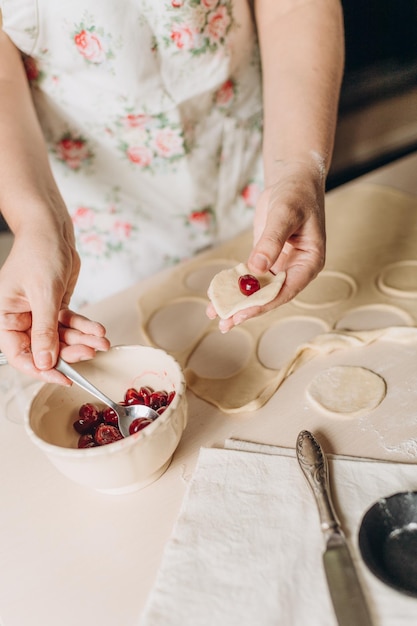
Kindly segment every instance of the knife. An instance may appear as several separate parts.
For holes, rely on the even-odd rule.
[[[296,448],[297,460],[315,497],[319,513],[321,528],[325,538],[326,546],[323,555],[323,562],[329,590],[334,609],[339,626],[373,626],[370,614],[344,534],[337,517],[331,497],[327,459],[319,443],[310,431],[304,430],[298,434]]]

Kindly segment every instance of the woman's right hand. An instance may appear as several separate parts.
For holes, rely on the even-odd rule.
[[[97,350],[107,350],[110,345],[102,325],[69,310],[69,303],[79,272],[80,262],[75,247],[71,221],[68,215],[59,221],[48,225],[48,220],[37,226],[30,224],[16,233],[11,251],[0,271],[0,347],[12,366],[30,376],[49,382],[68,384],[67,379],[54,369],[59,353],[70,362],[92,358]]]

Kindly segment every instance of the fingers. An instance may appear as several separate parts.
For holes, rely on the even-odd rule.
[[[45,382],[60,384],[68,386],[70,382],[61,374],[53,369],[43,371],[36,367],[30,347],[30,339],[27,333],[18,331],[6,331],[0,330],[0,344],[2,352],[6,355],[8,363],[13,367],[26,375]]]
[[[254,318],[264,313],[265,311],[265,307],[257,306],[255,307],[249,307],[245,309],[240,311],[229,318],[225,319],[220,319],[218,326],[221,333],[225,333],[229,332],[233,328],[243,323],[252,318]]]
[[[261,199],[261,204],[257,213],[254,231],[254,246],[249,256],[247,264],[250,271],[256,274],[261,274],[272,269],[276,263],[284,249],[285,244],[298,232],[303,228],[309,217],[307,211],[298,207],[293,198],[291,204],[277,198],[272,190]],[[280,269],[285,269],[282,262]]]
[[[301,162],[290,162],[282,165],[279,169],[275,183],[263,191],[256,205],[254,221],[254,244],[247,263],[251,273],[263,273],[272,269],[273,271],[286,270],[288,258],[284,255],[290,244],[300,250],[309,250],[315,253],[317,259],[324,255],[325,226],[324,221],[324,188],[322,172]]]
[[[283,218],[276,206],[273,211],[269,210],[273,201],[273,191],[269,189],[262,193],[258,201],[254,223],[254,246],[249,256],[247,264],[250,271],[256,274],[262,274],[270,270],[280,254],[287,237],[287,233],[283,228]]]
[[[109,349],[110,342],[105,335],[106,331],[103,325],[87,318],[68,309],[61,309],[57,315],[58,325],[51,314],[42,327],[36,326],[36,320],[34,315],[32,320],[31,341],[34,362],[36,367],[41,370],[48,369],[54,366],[60,351],[62,356],[73,363],[79,361],[89,359],[95,356],[96,351],[105,351]],[[52,325],[47,327],[48,321]]]
[[[86,317],[67,309],[61,309],[59,316],[59,320],[58,331],[61,344],[69,346],[78,346],[80,349],[80,358],[73,358],[72,362],[82,359],[81,355],[86,355],[85,358],[91,358],[95,351],[107,351],[110,346],[110,342],[106,336],[106,329],[101,323],[91,320]],[[75,351],[70,354],[76,354]]]
[[[67,355],[74,361],[92,357],[97,349],[106,350],[109,346],[104,327],[66,309],[77,279],[80,267],[80,260],[75,248],[72,222],[59,194],[51,193],[41,207],[47,217],[26,228],[20,228],[14,239],[13,246],[0,272],[0,348],[5,354],[10,364],[25,373],[47,381],[68,384],[67,378],[54,369],[61,347],[72,346]],[[61,215],[61,228],[56,228],[57,221],[47,218],[51,215]]]
[[[48,297],[39,298],[38,292],[32,296],[31,302],[32,306],[32,325],[30,331],[31,347],[34,363],[37,369],[42,370],[49,370],[54,366],[57,360],[59,351],[58,316],[62,299],[51,293]]]
[[[227,332],[237,325],[241,324],[247,320],[271,311],[294,298],[323,269],[325,256],[324,191],[320,181],[311,178],[292,175],[289,178],[285,177],[275,185],[263,192],[257,203],[254,222],[254,244],[247,263],[250,272],[256,275],[262,274],[269,270],[276,274],[281,271],[285,271],[286,279],[277,297],[263,306],[249,307],[224,320],[219,320],[219,328],[221,332]],[[216,312],[211,302],[206,309],[207,317],[215,320]]]
[[[218,324],[219,330],[223,333],[229,332],[234,326],[237,326],[251,319],[269,312],[286,303],[293,299],[297,294],[305,288],[318,273],[318,264],[315,258],[304,257],[304,260],[301,255],[293,265],[290,260],[286,270],[286,278],[277,297],[266,304],[262,306],[248,307],[238,312],[229,318],[225,319],[220,319]],[[216,313],[212,304],[207,305],[206,313],[210,319],[215,319]]]
[[[57,314],[58,322],[51,313],[52,307],[47,312],[43,306],[35,316],[27,312],[15,314],[5,313],[0,316],[0,346],[11,366],[26,374],[42,381],[67,385],[71,382],[53,368],[60,352],[65,359],[72,363],[93,358],[97,350],[104,351],[109,349],[110,343],[105,334],[105,329],[103,325],[67,309],[61,311]],[[43,320],[41,325],[35,323],[37,318]]]
[[[31,322],[31,315],[28,311],[22,312],[18,312],[0,311],[0,331],[21,331],[23,332],[30,328]]]
[[[58,318],[58,330],[60,341],[60,353],[63,359],[70,363],[74,363],[85,360],[92,359],[95,355],[96,351],[107,351],[110,347],[110,342],[106,336],[106,329],[102,324],[73,311],[67,307],[63,307],[59,313]]]
[[[61,348],[60,355],[63,359],[69,363],[76,363],[80,361],[90,360],[95,357],[96,351],[95,349],[86,345],[82,344],[69,345],[61,344]]]
[[[213,304],[210,301],[208,305],[207,304],[206,313],[207,317],[212,320],[216,318],[217,317],[217,313],[215,308]]]
[[[102,337],[92,334],[87,334],[75,329],[64,327],[60,325],[58,331],[60,340],[63,345],[73,346],[77,345],[81,346],[82,345],[89,348],[93,351],[107,351],[110,346],[110,342],[106,337]]]
[[[87,335],[93,335],[99,337],[105,337],[106,331],[105,327],[100,323],[92,320],[67,308],[62,308],[59,313],[58,320],[63,327],[72,328],[77,330]]]

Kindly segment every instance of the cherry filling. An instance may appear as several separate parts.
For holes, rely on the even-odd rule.
[[[242,294],[247,296],[251,295],[260,289],[260,284],[258,279],[254,276],[250,274],[246,274],[239,277],[238,282],[239,288]]]
[[[86,403],[80,407],[79,412],[79,419],[76,420],[73,425],[76,431],[81,435],[94,431],[99,424],[103,421],[102,416],[96,406],[90,403]]]
[[[131,422],[130,426],[129,427],[129,431],[130,435],[131,435],[141,430],[151,423],[152,423],[153,420],[147,418],[141,417],[143,418],[137,418]]]
[[[108,444],[118,440],[122,439],[123,437],[118,428],[109,424],[101,423],[97,428],[94,433],[94,439],[95,443],[99,446]]]
[[[115,411],[109,407],[101,409],[91,403],[84,403],[79,410],[78,419],[74,421],[73,427],[80,436],[78,440],[78,448],[87,448],[100,446],[115,442],[123,438],[118,428],[118,420]],[[124,395],[124,399],[119,404],[124,405],[140,404],[152,407],[160,415],[165,411],[175,397],[175,391],[168,392],[164,390],[154,390],[147,386],[143,386],[139,389],[131,388],[127,389]],[[138,418],[133,420],[129,428],[130,435],[138,432],[154,421],[146,418]]]

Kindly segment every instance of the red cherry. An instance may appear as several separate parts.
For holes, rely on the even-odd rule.
[[[176,394],[176,392],[174,391],[172,391],[168,393],[167,406],[169,406],[173,400]]]
[[[153,392],[152,388],[148,386],[142,386],[138,391],[139,396],[142,398],[143,402],[142,402],[144,405],[149,406],[150,404],[150,398]]]
[[[240,276],[238,282],[240,291],[244,295],[249,296],[251,295],[260,289],[260,284],[258,279],[252,275],[248,274]]]
[[[110,407],[105,407],[102,412],[103,419],[106,424],[109,424],[118,427],[118,418],[116,412]]]
[[[168,394],[166,391],[162,390],[160,391],[155,391],[151,394],[149,406],[154,410],[157,411],[159,408],[167,405],[168,398]]]
[[[119,440],[123,438],[123,437],[119,430],[114,426],[107,424],[102,423],[98,427],[94,435],[95,442],[99,445],[104,445],[112,443]]]
[[[124,401],[126,405],[139,404],[143,404],[142,398],[139,393],[135,388],[130,388],[125,392]]]
[[[92,434],[84,434],[79,437],[78,442],[78,447],[79,449],[95,447],[98,445],[95,442]]]
[[[100,424],[102,420],[102,416],[100,411],[96,406],[90,403],[85,403],[80,407],[79,412],[79,419],[75,421],[73,425],[75,430],[81,435],[86,433],[93,432],[96,427]]]
[[[79,417],[82,419],[95,419],[97,415],[99,412],[99,410],[94,404],[90,403],[85,403],[80,407],[79,412]]]
[[[129,427],[129,434],[132,435],[137,432],[138,432],[147,426],[152,423],[153,420],[146,418],[135,418],[131,423]]]

